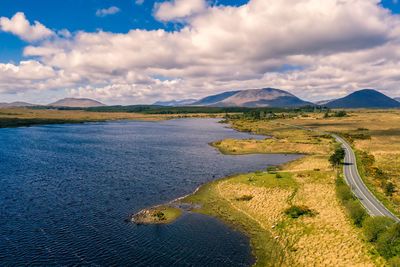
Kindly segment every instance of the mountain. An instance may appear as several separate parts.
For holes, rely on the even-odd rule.
[[[183,106],[190,105],[196,101],[198,101],[195,99],[183,99],[185,100],[180,100],[162,101],[158,101],[153,104],[153,105],[168,106]]]
[[[206,97],[192,104],[194,106],[229,106],[252,107],[295,107],[309,105],[314,105],[313,103],[304,101],[290,93],[282,90],[271,88],[264,88],[262,89],[252,89],[237,91],[232,91]]]
[[[38,105],[25,102],[21,102],[17,101],[18,102],[4,103],[0,103],[0,108],[13,107],[25,107],[34,106],[38,106]]]
[[[47,105],[51,106],[68,107],[93,107],[106,106],[106,105],[95,100],[90,99],[86,98],[65,98],[49,104]]]
[[[393,99],[397,100],[396,101],[400,102],[400,97],[397,97]]]
[[[375,90],[371,89],[364,89],[350,94],[347,96],[330,102],[325,105],[330,108],[400,108],[400,103],[393,99]]]

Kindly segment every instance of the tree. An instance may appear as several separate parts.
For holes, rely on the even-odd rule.
[[[396,192],[394,184],[391,182],[390,182],[386,184],[385,189],[385,194],[388,196],[392,196],[394,192],[395,193]]]
[[[339,166],[341,163],[343,159],[344,161],[345,155],[345,151],[341,146],[337,146],[339,147],[336,147],[335,152],[330,156],[329,161],[334,167]]]
[[[357,201],[353,200],[349,200],[345,202],[345,206],[347,210],[349,213],[349,215],[353,221],[353,222],[356,226],[361,227],[364,219],[369,215],[366,212]]]
[[[379,235],[377,242],[377,247],[378,251],[384,258],[389,259],[397,256],[400,255],[400,223],[395,223],[397,224],[392,225],[386,232]]]
[[[365,219],[362,225],[363,225],[364,234],[365,234],[367,240],[371,242],[375,242],[378,239],[379,235],[387,231],[388,228],[392,226],[395,222],[395,220],[391,218],[380,216],[376,216],[378,217],[369,217]]]

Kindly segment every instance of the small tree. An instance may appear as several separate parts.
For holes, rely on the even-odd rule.
[[[345,151],[341,146],[337,146],[339,147],[336,147],[335,152],[330,156],[329,161],[334,167],[335,167],[339,166],[344,159],[345,157]]]
[[[392,196],[394,192],[395,193],[396,192],[394,184],[391,182],[390,182],[386,184],[385,189],[385,194],[388,196]]]
[[[360,204],[353,200],[349,200],[345,202],[345,206],[349,214],[349,215],[353,221],[353,222],[356,226],[361,227],[364,219],[368,216],[368,215],[364,209],[362,208]]]
[[[375,242],[378,238],[380,234],[386,232],[390,226],[391,227],[395,222],[395,220],[391,218],[380,216],[376,216],[378,217],[369,217],[365,219],[362,225],[363,225],[363,229],[366,239],[371,242]]]

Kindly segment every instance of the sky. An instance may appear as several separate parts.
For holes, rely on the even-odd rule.
[[[166,1],[138,0],[13,0],[0,3],[0,102],[25,101],[38,104],[47,104],[63,97],[79,97],[92,98],[108,104],[149,104],[159,101],[198,98],[227,91],[270,87],[286,90],[305,100],[314,101],[341,97],[357,90],[368,88],[376,89],[392,97],[400,96],[400,0],[170,0]]]

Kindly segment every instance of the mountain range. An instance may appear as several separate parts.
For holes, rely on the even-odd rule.
[[[185,100],[180,100],[162,101],[158,101],[153,104],[153,105],[168,106],[183,106],[190,105],[196,101],[198,101],[195,99],[183,99]]]
[[[155,102],[153,105],[168,106],[198,106],[221,107],[233,106],[246,107],[296,107],[308,105],[312,105],[325,106],[331,108],[400,108],[400,97],[391,98],[373,89],[365,89],[354,92],[345,97],[331,100],[323,100],[312,103],[301,99],[286,91],[272,88],[265,88],[261,89],[254,89],[231,91],[205,97],[199,100],[191,99],[164,101]],[[98,101],[86,98],[65,98],[49,104],[47,106],[64,107],[98,107],[106,105]],[[0,103],[0,108],[15,107],[21,107],[38,106],[40,105],[24,102],[14,102],[10,103]]]
[[[272,88],[264,88],[262,89],[253,89],[223,92],[219,94],[208,96],[192,103],[189,101],[184,102],[173,101],[167,102],[171,105],[176,105],[173,103],[178,103],[179,105],[194,106],[199,106],[222,107],[229,106],[252,107],[296,107],[308,105],[314,105],[323,106],[331,108],[400,108],[400,98],[393,99],[373,89],[365,89],[354,92],[343,98],[317,101],[313,103],[305,101],[286,91]],[[163,102],[156,102],[162,106]]]
[[[106,105],[98,101],[86,98],[64,98],[52,103],[48,104],[49,106],[64,107],[95,107],[106,106]]]
[[[309,105],[313,105],[313,103],[302,100],[290,93],[279,89],[269,88],[265,88],[261,89],[252,89],[237,91],[226,92],[219,94],[206,97],[202,99],[191,104],[191,105],[196,106],[207,106],[220,107],[229,106],[252,107],[295,107]]]
[[[21,102],[17,101],[19,102],[4,103],[6,102],[0,103],[0,108],[15,107],[22,107],[37,106],[36,104],[33,104],[25,102]]]

